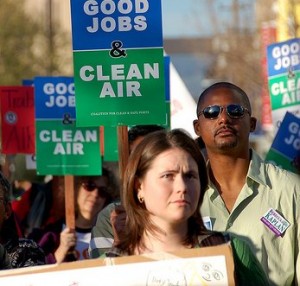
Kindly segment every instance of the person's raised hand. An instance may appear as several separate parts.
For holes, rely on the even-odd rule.
[[[127,217],[126,214],[124,207],[121,205],[116,205],[115,209],[111,212],[110,216],[110,220],[112,227],[114,238],[114,244],[117,244],[119,241],[121,233],[123,232],[125,228],[126,218]]]
[[[76,234],[75,230],[69,228],[65,228],[60,234],[60,242],[59,246],[55,252],[54,257],[55,255],[56,262],[59,263],[63,262],[66,257],[66,256],[71,249],[75,247],[77,238],[76,239]]]

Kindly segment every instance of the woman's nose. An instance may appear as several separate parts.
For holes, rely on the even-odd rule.
[[[178,175],[176,181],[176,188],[177,192],[184,192],[184,194],[187,190],[187,185],[185,179],[183,175]]]

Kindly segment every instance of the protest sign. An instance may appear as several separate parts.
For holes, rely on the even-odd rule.
[[[128,286],[135,285],[177,285],[218,286],[235,285],[234,274],[234,265],[231,247],[227,244],[213,247],[206,247],[195,249],[188,249],[170,253],[163,252],[103,259],[95,259],[65,263],[58,265],[38,266],[27,268],[6,271],[4,270],[0,272],[0,282],[1,286],[24,286],[22,285],[40,286],[42,280],[44,286],[54,285],[59,286],[81,285],[79,286],[118,285]],[[101,277],[100,281],[97,277]]]
[[[100,135],[99,128],[82,128],[76,127],[75,108],[75,100],[74,81],[72,77],[36,77],[34,81],[35,91],[35,104],[36,108],[35,112],[36,122],[36,152],[37,170],[38,174],[47,175],[45,174],[60,175],[70,174],[75,175],[101,175],[102,163],[100,151]]]
[[[35,137],[34,114],[34,94],[33,87],[25,86],[4,86],[0,88],[1,112],[1,142],[2,144],[1,153],[6,154],[15,154],[20,153],[27,154],[31,154],[35,152]]]
[[[74,77],[76,89],[76,110],[77,126],[110,126],[148,124],[164,124],[166,115],[163,48],[162,31],[161,6],[160,1],[137,0],[115,1],[109,0],[105,1],[71,0],[72,32],[73,45]]]
[[[106,126],[103,128],[104,132],[104,161],[118,161],[118,155],[119,155],[117,143],[117,131],[115,126],[111,127],[110,126]],[[161,125],[167,129],[170,129],[171,122],[170,105],[170,57],[168,56],[164,56],[164,63],[165,85],[165,100],[166,106],[165,123]],[[132,126],[128,126],[129,130]]]
[[[267,56],[267,46],[276,42],[276,33],[277,29],[273,21],[266,21],[262,23],[260,36],[261,40],[261,66],[262,76],[261,99],[262,107],[261,118],[261,125],[264,130],[273,130],[272,117],[272,112],[269,92],[268,89],[268,79]]]
[[[286,112],[291,112],[300,118],[300,38],[295,38],[284,42],[276,43],[268,46],[268,66],[269,90],[271,98],[273,127],[274,127],[276,133]]]
[[[295,116],[291,113],[287,112],[279,128],[269,151],[266,156],[266,160],[276,164],[285,169],[297,173],[300,169],[300,118]]]

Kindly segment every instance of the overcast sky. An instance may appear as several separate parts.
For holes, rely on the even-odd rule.
[[[161,0],[162,4],[163,26],[163,31],[164,37],[168,37],[170,38],[177,37],[204,36],[211,35],[215,29],[223,29],[235,24],[233,21],[234,18],[232,6],[234,2],[233,0]],[[238,4],[240,8],[239,20],[240,20],[239,26],[241,27],[250,25],[255,23],[253,21],[254,0],[239,0]],[[213,3],[215,6],[208,5]]]
[[[196,19],[197,19],[195,11],[196,9],[194,0],[162,0],[163,26],[163,32],[165,37],[193,36],[200,35],[202,34],[200,30],[195,23]],[[199,0],[199,6],[203,6],[201,3],[204,1]]]

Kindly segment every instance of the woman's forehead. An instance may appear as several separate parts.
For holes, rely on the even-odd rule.
[[[180,148],[174,147],[176,148],[171,148],[166,150],[161,153],[153,160],[152,167],[158,167],[156,166],[163,167],[161,166],[167,167],[165,166],[175,167],[176,164],[185,162],[189,165],[190,165],[195,162],[194,158],[187,152],[184,150]]]

